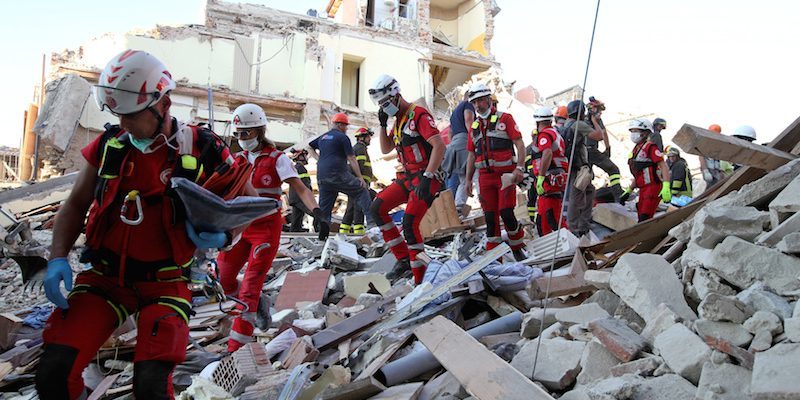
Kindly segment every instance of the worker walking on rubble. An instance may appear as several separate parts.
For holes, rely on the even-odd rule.
[[[370,97],[379,107],[378,115],[380,123],[379,139],[382,153],[386,154],[396,149],[404,171],[398,173],[394,182],[378,194],[370,209],[370,213],[379,224],[384,239],[398,261],[387,276],[390,280],[405,275],[409,268],[416,284],[422,283],[425,271],[425,264],[417,255],[424,251],[424,242],[420,230],[420,223],[443,183],[444,175],[440,168],[444,155],[445,147],[432,116],[424,107],[406,101],[401,94],[399,83],[391,76],[384,74],[378,77],[369,90]],[[389,215],[390,211],[403,203],[407,203],[402,222],[405,241]],[[389,118],[394,118],[392,130],[387,129]]]
[[[251,223],[231,249],[221,252],[217,258],[220,274],[219,279],[225,293],[236,297],[247,305],[248,311],[238,316],[234,321],[230,333],[227,350],[233,352],[252,340],[257,310],[263,284],[279,248],[283,222],[283,215],[279,212],[261,218]],[[232,125],[235,130],[234,135],[243,151],[236,155],[236,163],[249,163],[253,165],[251,182],[259,196],[280,200],[283,192],[281,186],[285,181],[296,192],[305,207],[312,210],[315,226],[319,227],[320,235],[326,235],[329,228],[312,193],[302,182],[290,159],[282,152],[276,149],[275,144],[266,138],[266,115],[260,106],[248,103],[237,107],[233,114]],[[237,276],[246,262],[247,266],[240,288],[237,280]]]
[[[672,194],[671,204],[678,206],[684,206],[691,202],[693,194],[691,173],[687,164],[686,160],[681,157],[679,149],[673,146],[667,150],[667,164],[670,170],[670,186]]]
[[[656,145],[660,152],[664,153],[663,137],[662,139],[661,131],[665,130],[667,126],[666,120],[662,118],[655,118],[653,121],[653,133],[650,135],[649,140]]]
[[[602,114],[606,107],[602,101],[598,100],[592,96],[589,102],[586,106],[588,113],[586,117],[586,122],[600,130],[605,148],[603,152],[599,152],[599,141],[590,137],[586,137],[586,144],[588,155],[589,164],[592,166],[597,166],[608,174],[609,182],[609,186],[615,202],[619,202],[623,191],[620,184],[621,175],[619,167],[610,159],[611,154],[610,141],[602,118]]]
[[[554,115],[554,120],[555,122],[553,126],[557,132],[561,133],[561,130],[565,123],[568,118],[567,107],[565,106],[558,106]]]
[[[567,105],[568,119],[562,129],[562,135],[565,141],[565,154],[573,159],[570,160],[569,177],[570,186],[566,188],[568,201],[567,214],[567,224],[571,232],[578,237],[588,234],[591,221],[595,189],[591,182],[593,175],[589,161],[588,150],[585,143],[587,139],[597,141],[603,139],[603,131],[596,118],[591,119],[593,125],[589,125],[584,119],[586,111],[585,104],[580,100],[574,100]]]
[[[538,205],[539,217],[536,222],[539,235],[545,235],[561,227],[566,227],[565,223],[561,222],[562,201],[566,187],[567,173],[569,163],[565,153],[565,144],[563,139],[552,126],[553,113],[550,108],[545,107],[537,109],[533,116],[537,126],[538,135],[535,142],[538,152],[541,156],[533,162],[534,166],[533,170],[535,178],[535,189],[538,196]]]
[[[358,142],[352,147],[362,176],[368,187],[375,179],[372,169],[371,161],[368,152],[368,147],[374,132],[366,127],[361,127],[356,131],[355,136]],[[348,200],[348,204],[339,231],[341,233],[350,233],[352,228],[352,233],[357,234],[365,234],[365,216],[361,208],[357,207],[354,201]],[[370,189],[370,198],[374,200],[375,192]]]
[[[457,180],[455,187],[447,187],[453,191],[454,196],[456,211],[463,216],[463,208],[466,203],[468,196],[466,190],[466,172],[467,150],[467,143],[470,130],[475,117],[474,106],[468,101],[469,91],[466,91],[462,100],[455,108],[450,118],[450,129],[451,141],[446,149],[443,167],[446,173],[453,179]]]
[[[641,118],[632,120],[629,125],[630,136],[635,145],[628,161],[630,169],[634,177],[634,186],[640,190],[637,205],[638,222],[642,222],[653,217],[661,200],[668,204],[671,200],[672,192],[670,185],[670,173],[662,153],[655,144],[648,139],[652,132],[652,124],[648,119]]]
[[[130,314],[138,313],[137,324],[138,335],[133,363],[133,394],[138,399],[165,399],[173,397],[172,374],[174,366],[184,361],[189,332],[188,321],[191,311],[191,294],[187,284],[196,248],[221,248],[229,245],[236,232],[198,232],[186,221],[177,196],[169,187],[170,177],[183,177],[201,184],[218,168],[232,166],[233,160],[225,144],[208,128],[185,125],[170,116],[170,92],[177,86],[165,65],[148,52],[127,50],[112,58],[100,75],[93,94],[99,107],[119,117],[119,125],[107,125],[106,131],[81,150],[87,162],[81,170],[71,193],[57,215],[44,286],[47,298],[59,307],[51,314],[43,333],[44,349],[36,375],[36,388],[40,399],[77,399],[86,396],[82,373],[112,333],[127,320]],[[84,227],[86,221],[86,249],[80,260],[93,268],[78,274],[73,287],[68,253]],[[70,293],[66,300],[59,289],[61,281]],[[247,184],[247,193],[254,193]]]
[[[349,120],[346,114],[338,113],[331,118],[333,126],[331,130],[310,142],[310,146],[314,157],[318,159],[317,166],[317,177],[319,193],[319,203],[325,222],[330,223],[333,206],[339,193],[345,193],[348,197],[348,202],[353,201],[362,212],[368,212],[371,203],[371,199],[368,189],[368,185],[363,177],[350,141],[346,134]],[[327,232],[324,236],[321,231],[319,239],[324,241],[327,237]]]
[[[733,172],[733,165],[727,161],[714,159],[713,158],[700,156],[699,159],[700,166],[703,178],[706,183],[707,188],[712,186]],[[722,132],[720,125],[713,124],[707,129],[720,135]]]
[[[476,118],[472,126],[470,140],[467,144],[468,155],[467,164],[467,193],[472,194],[472,180],[476,170],[478,171],[479,199],[486,219],[487,229],[487,250],[491,250],[502,243],[500,220],[504,223],[514,257],[519,261],[527,258],[523,250],[524,244],[523,240],[524,232],[514,213],[516,202],[516,184],[522,181],[525,175],[525,148],[520,131],[512,115],[506,112],[499,112],[491,101],[492,92],[485,84],[477,83],[470,88],[469,100],[475,105]],[[501,175],[513,172],[513,185],[502,189]]]
[[[305,206],[298,192],[290,186],[288,200],[292,210],[290,215],[289,228],[289,232],[302,232],[306,231],[303,227],[303,222],[306,215],[313,216],[313,212]],[[294,167],[302,183],[309,191],[312,190],[311,179],[306,166],[308,162],[308,151],[304,149],[300,150],[292,149],[291,154],[289,158],[295,162]]]

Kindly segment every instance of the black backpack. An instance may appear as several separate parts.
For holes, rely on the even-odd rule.
[[[573,119],[568,119],[566,123],[558,130],[565,142],[565,154],[568,158],[574,155],[575,160],[572,160],[572,169],[574,170],[588,163],[588,160],[584,160],[583,157],[584,152],[582,150],[585,146],[585,137],[580,134],[576,135],[575,128],[575,124],[577,121]],[[573,154],[573,147],[577,145],[578,146]]]

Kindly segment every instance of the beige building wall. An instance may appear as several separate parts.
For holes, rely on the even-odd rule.
[[[477,51],[483,55],[489,55],[484,47],[483,42],[486,32],[486,16],[484,6],[482,0],[467,0],[459,5],[458,10],[459,17],[458,20],[458,30],[459,34],[458,41],[458,46],[464,49]]]

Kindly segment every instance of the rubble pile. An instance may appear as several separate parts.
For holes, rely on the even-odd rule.
[[[181,399],[518,399],[799,399],[800,307],[800,160],[794,160],[723,196],[702,200],[691,209],[668,212],[646,224],[634,224],[600,239],[578,238],[565,229],[538,238],[528,221],[525,238],[529,260],[514,262],[506,245],[485,252],[485,221],[479,208],[462,221],[448,217],[454,211],[449,203],[433,207],[427,219],[425,255],[430,259],[424,283],[415,287],[407,278],[392,282],[384,276],[397,262],[375,228],[364,235],[336,235],[321,243],[314,233],[284,233],[278,255],[265,282],[258,314],[256,340],[231,355],[224,353],[232,319],[237,313],[234,300],[218,301],[197,287],[186,360],[174,371],[174,384]],[[42,330],[52,308],[36,287],[36,277],[18,273],[17,258],[38,254],[49,245],[53,218],[66,193],[33,202],[42,195],[27,187],[26,192],[0,198],[5,219],[4,258],[0,273],[3,312],[0,316],[0,399],[34,399],[33,379],[42,349]],[[132,316],[105,344],[83,376],[95,399],[131,398],[136,325]],[[639,249],[653,232],[664,241],[651,252]],[[453,202],[446,193],[436,201]],[[76,267],[79,247],[71,254]],[[20,204],[36,205],[26,211]]]

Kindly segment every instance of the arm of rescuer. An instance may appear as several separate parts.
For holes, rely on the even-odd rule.
[[[519,138],[512,140],[516,150],[517,158],[517,167],[513,173],[514,181],[513,179],[514,184],[520,183],[524,179],[525,163],[525,156],[526,152],[525,145],[523,140],[520,136]]]
[[[293,177],[288,179],[284,182],[287,182],[292,190],[296,192],[305,206],[310,210],[315,210],[313,209],[320,208],[312,192],[305,185],[299,177]]]
[[[53,239],[50,254],[50,259],[66,257],[77,239],[83,228],[87,213],[94,199],[93,195],[97,177],[97,168],[87,163],[81,170],[78,176],[70,194],[64,204],[57,213],[53,230]]]
[[[466,137],[471,138],[472,136],[472,125],[474,121],[474,114],[473,110],[466,108],[465,108],[464,112],[464,116],[465,126],[467,130],[468,136]],[[451,132],[452,134],[452,130],[451,128]]]
[[[471,197],[473,192],[473,179],[475,171],[475,155],[474,150],[468,150],[466,166],[466,175],[465,190],[468,196]]]
[[[589,138],[596,141],[601,141],[601,140],[605,142],[606,146],[608,146],[608,138],[604,129],[600,125],[596,118],[595,119],[593,115],[592,120],[592,126],[594,129],[586,136]]]

